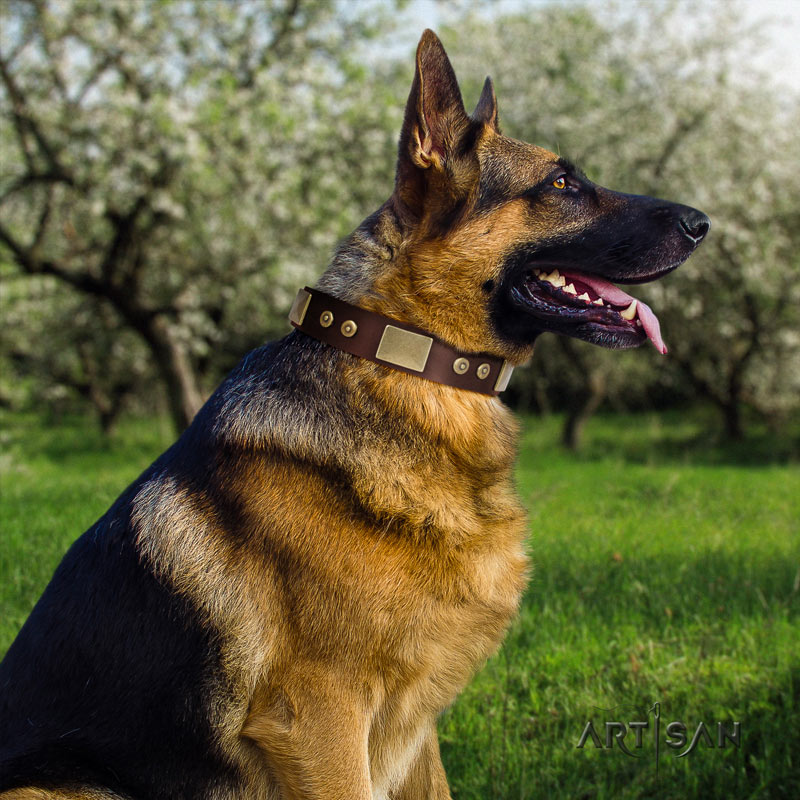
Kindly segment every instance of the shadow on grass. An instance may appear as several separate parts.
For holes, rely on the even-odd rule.
[[[535,573],[523,600],[523,611],[537,615],[542,612],[563,613],[580,611],[582,624],[587,624],[587,616],[600,625],[611,627],[623,620],[662,630],[681,625],[683,619],[705,622],[711,627],[723,626],[732,618],[749,616],[760,618],[783,612],[791,619],[800,618],[800,548],[796,545],[793,552],[767,554],[747,549],[730,551],[708,550],[682,556],[671,554],[649,557],[637,556],[603,562],[592,559],[576,559],[566,546],[557,553],[552,545],[535,557]]]
[[[687,464],[752,467],[800,463],[800,419],[787,423],[780,432],[771,431],[761,422],[748,425],[746,436],[738,441],[728,439],[723,435],[715,418],[707,409],[699,408],[682,411],[674,410],[658,413],[616,414],[595,415],[586,425],[583,444],[578,452],[567,451],[560,446],[562,420],[560,416],[542,417],[526,416],[524,445],[537,449],[556,450],[565,457],[588,462],[616,458],[629,463],[659,465]]]
[[[701,432],[691,436],[672,435],[665,433],[655,441],[632,441],[620,443],[605,435],[595,435],[585,450],[580,452],[578,457],[585,460],[599,460],[616,451],[622,459],[629,463],[642,464],[689,464],[709,466],[737,466],[746,467],[769,466],[781,466],[800,463],[800,438],[780,437],[770,433],[751,434],[741,441],[727,441],[718,435],[708,432]]]
[[[110,434],[104,433],[87,417],[73,416],[50,419],[33,414],[18,414],[2,413],[0,417],[0,426],[4,447],[11,451],[19,451],[25,459],[33,456],[46,459],[57,464],[71,461],[77,457],[99,455],[103,457],[111,455],[121,455],[129,459],[155,459],[175,438],[165,420],[157,419],[124,418]]]

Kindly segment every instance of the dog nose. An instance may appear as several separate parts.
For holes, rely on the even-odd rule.
[[[679,225],[684,235],[693,243],[695,247],[700,244],[707,234],[710,228],[710,219],[703,213],[695,209],[688,209],[679,219]]]

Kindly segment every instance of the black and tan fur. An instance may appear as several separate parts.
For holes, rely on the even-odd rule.
[[[525,518],[512,484],[517,425],[498,399],[430,382],[351,356],[296,331],[249,354],[219,388],[186,431],[70,549],[0,667],[0,796],[5,800],[123,798],[401,800],[450,797],[436,738],[436,719],[500,643],[526,582]],[[333,295],[426,329],[455,347],[524,362],[538,333],[550,329],[614,346],[640,344],[641,334],[615,324],[542,313],[519,298],[530,263],[570,263],[615,280],[649,280],[683,262],[702,237],[699,212],[648,198],[633,198],[596,187],[549,151],[501,136],[490,81],[471,118],[464,110],[455,77],[439,40],[429,31],[422,36],[401,138],[395,192],[342,246],[318,286]]]

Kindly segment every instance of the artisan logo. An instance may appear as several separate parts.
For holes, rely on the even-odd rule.
[[[662,724],[660,703],[656,702],[643,717],[652,714],[652,719],[633,720],[626,723],[618,721],[606,721],[597,727],[592,720],[588,720],[578,741],[577,748],[582,749],[590,739],[595,748],[606,749],[613,749],[615,744],[626,755],[639,758],[644,756],[631,751],[643,749],[647,731],[653,731],[646,738],[652,738],[655,754],[657,771],[661,749],[662,739],[669,749],[682,751],[675,754],[679,758],[689,755],[702,743],[705,748],[725,748],[731,745],[739,749],[741,742],[742,730],[740,722],[708,724],[701,721],[691,728],[681,721],[672,721],[666,724]],[[612,712],[616,709],[597,709],[603,711]],[[689,731],[693,732],[689,741]]]

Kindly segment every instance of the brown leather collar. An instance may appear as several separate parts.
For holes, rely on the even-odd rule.
[[[307,287],[299,291],[289,315],[292,325],[308,335],[342,350],[385,366],[443,384],[496,397],[507,387],[513,368],[507,361],[482,353],[464,353],[445,344],[429,333],[407,324],[358,307],[340,300],[318,290]]]

